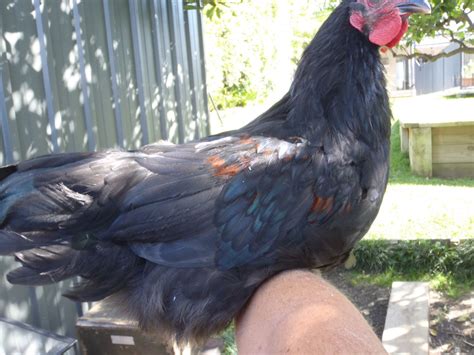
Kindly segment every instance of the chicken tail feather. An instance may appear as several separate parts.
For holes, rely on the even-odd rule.
[[[0,255],[11,255],[24,250],[30,249],[44,245],[44,242],[35,241],[21,234],[12,231],[0,230]]]
[[[4,166],[0,168],[0,181],[6,178],[17,171],[17,166],[15,165],[7,165],[9,166]]]
[[[69,243],[60,244],[56,241],[36,241],[17,233],[9,231],[0,231],[0,255],[14,255],[21,264],[19,268],[10,271],[7,275],[7,280],[13,284],[37,286],[51,284],[73,277],[79,276],[81,280],[78,284],[64,294],[67,297],[76,301],[87,302],[99,300],[119,291],[135,278],[142,269],[144,262],[130,251],[122,247],[105,243],[94,244],[85,248],[77,249]]]

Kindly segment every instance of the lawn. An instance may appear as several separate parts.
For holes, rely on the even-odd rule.
[[[429,179],[411,175],[408,156],[400,152],[399,125],[397,121],[392,127],[391,168],[389,184],[378,216],[366,237],[370,239],[431,239],[474,238],[474,215],[473,211],[474,191],[474,179],[463,179],[449,180],[433,178]]]

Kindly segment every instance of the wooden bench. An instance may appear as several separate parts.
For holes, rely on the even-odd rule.
[[[429,288],[428,283],[420,282],[393,282],[382,340],[384,347],[389,354],[397,354],[404,353],[413,355],[429,353]]]
[[[456,178],[474,178],[474,108],[473,106],[472,115],[469,119],[459,120],[451,120],[448,118],[432,118],[428,121],[400,121],[400,131],[401,147],[402,151],[409,154],[411,170],[415,174],[427,177]]]

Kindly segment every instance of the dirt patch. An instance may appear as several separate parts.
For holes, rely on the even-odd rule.
[[[474,290],[458,299],[451,299],[435,291],[430,291],[430,353],[461,353],[474,354]],[[353,285],[349,280],[347,271],[342,266],[329,271],[323,272],[323,276],[341,291],[353,302],[373,328],[378,337],[382,337],[390,294],[390,288],[375,285],[361,284]]]
[[[385,287],[374,285],[363,284],[353,285],[348,281],[347,272],[342,266],[329,271],[323,272],[323,276],[348,297],[356,306],[361,312],[372,327],[379,338],[381,338],[383,332],[387,310],[390,293],[390,289]]]
[[[474,354],[474,290],[458,299],[450,299],[435,291],[430,291],[430,348],[433,352],[444,353],[448,352],[453,353],[467,353]]]

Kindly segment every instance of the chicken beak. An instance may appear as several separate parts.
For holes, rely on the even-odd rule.
[[[412,13],[430,14],[431,12],[431,7],[427,0],[401,0],[399,4],[396,5],[398,8],[401,14],[414,14]]]

